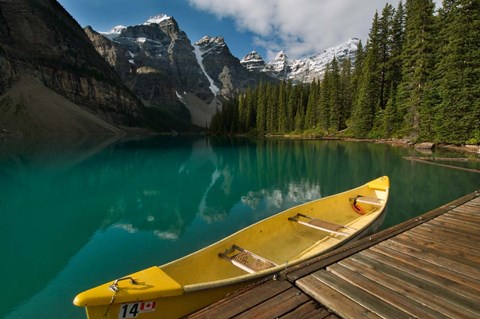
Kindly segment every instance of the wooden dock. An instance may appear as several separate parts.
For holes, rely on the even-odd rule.
[[[301,318],[480,318],[480,190],[416,218],[345,246],[287,270],[274,279],[270,278],[243,289],[218,302],[191,315],[187,318]]]

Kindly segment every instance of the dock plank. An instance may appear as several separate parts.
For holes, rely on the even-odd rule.
[[[467,214],[475,217],[480,217],[480,213],[478,211],[479,207],[468,205],[461,205],[463,206],[459,206],[451,210],[452,214],[453,213]]]
[[[409,233],[404,233],[392,239],[391,240],[403,243],[403,244],[411,246],[413,248],[420,249],[426,254],[431,255],[435,255],[443,260],[454,261],[461,264],[465,266],[473,269],[480,274],[480,263],[471,256],[463,253],[456,248],[452,249],[447,249],[447,247],[442,247],[441,243],[431,240],[424,240]]]
[[[446,238],[444,236],[443,240],[437,240],[431,236],[428,235],[421,232],[411,230],[407,233],[402,234],[402,236],[398,236],[398,238],[402,239],[415,241],[416,244],[420,244],[424,247],[433,251],[437,251],[444,255],[452,256],[473,262],[477,264],[480,269],[480,257],[477,250],[473,246],[467,247],[463,246],[460,244],[454,244]]]
[[[460,232],[455,231],[445,228],[435,227],[430,224],[424,224],[411,230],[413,232],[417,231],[427,233],[431,236],[435,238],[439,238],[439,240],[443,237],[442,241],[445,241],[444,238],[453,238],[456,240],[452,240],[452,245],[456,242],[461,243],[459,244],[470,246],[480,241],[480,237],[472,236],[464,234]]]
[[[334,289],[323,283],[315,277],[310,275],[298,280],[296,283],[298,287],[325,306],[335,312],[339,316],[343,318],[362,319],[380,319],[381,317]]]
[[[429,251],[419,246],[413,247],[411,243],[405,243],[405,241],[400,241],[396,239],[391,239],[381,243],[380,246],[385,246],[411,256],[438,266],[448,268],[472,278],[480,278],[480,268],[472,267],[456,260],[444,257],[445,256],[438,255],[434,252]]]
[[[444,215],[451,218],[457,218],[477,225],[480,224],[480,215],[476,215],[472,213],[457,211],[452,211],[445,214]]]
[[[367,254],[371,252],[378,253],[382,255],[383,262],[387,262],[389,258],[393,259],[393,263],[410,265],[417,268],[417,271],[422,270],[429,273],[429,277],[435,276],[458,283],[460,287],[463,287],[463,291],[473,291],[473,293],[480,294],[480,279],[476,279],[447,267],[443,267],[415,257],[403,253],[397,250],[387,246],[378,245],[365,252]],[[409,270],[409,267],[405,268]]]
[[[225,319],[234,317],[284,292],[292,287],[292,284],[286,281],[276,281],[270,280],[263,283],[258,283],[255,285],[243,289],[228,299],[221,300],[201,310],[186,317],[187,318],[195,319],[200,318]],[[249,292],[253,290],[257,291],[254,295]]]
[[[296,287],[292,287],[278,295],[274,298],[269,299],[255,307],[244,312],[234,317],[239,319],[246,318],[254,318],[261,319],[278,318],[283,315],[287,314],[293,309],[295,309],[306,303],[310,300],[307,295],[297,288]]]
[[[438,217],[439,220],[444,221],[448,221],[452,223],[460,226],[460,227],[475,231],[478,230],[478,223],[474,221],[468,220],[464,218],[459,218],[459,216],[455,216],[450,214],[445,214],[443,215]]]
[[[449,272],[447,268],[436,267],[433,265],[423,263],[416,260],[408,262],[403,258],[399,259],[395,258],[388,254],[384,254],[384,251],[373,248],[363,251],[361,254],[362,257],[372,259],[377,261],[383,265],[395,268],[399,271],[404,272],[408,275],[414,276],[420,280],[439,286],[471,299],[480,304],[480,296],[479,292],[476,288],[480,288],[478,285],[472,289],[467,289],[465,284],[471,281],[458,277],[458,274]]]
[[[395,287],[395,289],[391,289],[392,285],[389,284],[388,277],[380,272],[376,271],[368,273],[365,269],[361,269],[354,267],[355,261],[351,259],[348,259],[333,265],[328,268],[331,272],[350,283],[366,291],[368,294],[378,298],[411,316],[422,318],[439,319],[447,319],[448,317],[427,307],[420,303],[402,294],[408,290],[406,289],[401,289],[402,284],[400,281]],[[353,270],[349,267],[356,268],[356,270]]]
[[[480,260],[480,249],[476,249],[476,247],[472,247],[472,243],[467,240],[463,240],[463,238],[456,238],[449,234],[445,232],[436,232],[428,229],[420,228],[410,230],[410,233],[416,238],[420,238],[423,240],[431,240],[437,242],[437,246],[443,247],[448,250],[457,250],[464,254],[473,256],[474,260]]]
[[[445,229],[449,231],[457,233],[462,236],[468,236],[474,238],[476,238],[476,240],[480,240],[480,233],[478,232],[466,232],[459,227],[451,224],[436,220],[433,220],[428,224],[434,227],[436,227],[440,229]]]
[[[355,300],[358,304],[383,318],[395,318],[399,319],[412,317],[409,314],[376,296],[371,294],[366,294],[365,290],[342,279],[330,272],[322,270],[311,275],[316,279],[326,285],[336,290],[351,299]],[[337,314],[340,309],[330,308]]]
[[[418,276],[415,267],[404,265],[397,265],[386,262],[385,258],[381,258],[368,254],[364,251],[348,259],[341,261],[339,264],[359,273],[380,285],[383,285],[388,288],[395,291],[405,298],[407,303],[411,303],[411,314],[423,318],[445,318],[449,317],[458,318],[478,318],[476,307],[480,301],[477,296],[471,295],[472,298],[461,296],[444,286],[433,283],[422,275]]]
[[[308,319],[312,318],[319,319],[326,319],[326,318],[330,319],[339,318],[334,315],[324,308],[320,306],[317,302],[310,301],[306,303],[286,314],[277,318],[280,319]]]
[[[478,225],[474,224],[467,223],[457,219],[453,218],[449,218],[445,216],[439,216],[439,217],[435,219],[442,224],[446,224],[461,229],[463,232],[473,234],[478,234]]]

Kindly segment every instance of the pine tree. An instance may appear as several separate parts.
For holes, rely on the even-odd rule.
[[[246,130],[245,123],[246,125],[246,116],[247,112],[245,102],[245,96],[243,95],[239,95],[237,99],[238,111],[238,133],[244,133]]]
[[[255,126],[255,122],[256,116],[254,105],[254,94],[252,88],[249,86],[246,91],[245,96],[245,106],[246,110],[245,119],[245,132],[248,132],[252,130]]]
[[[295,119],[294,119],[296,115],[296,106],[298,98],[297,97],[297,90],[295,86],[294,88],[292,82],[288,82],[287,89],[288,100],[287,105],[286,131],[287,130],[289,132],[295,130]]]
[[[392,6],[387,3],[384,8],[380,19],[379,20],[379,33],[378,37],[379,43],[379,50],[380,58],[379,56],[380,70],[380,96],[379,105],[381,109],[385,109],[390,93],[390,89],[393,75],[392,74],[392,29],[393,25],[392,20],[394,11]]]
[[[369,34],[369,41],[367,44],[367,50],[365,59],[362,64],[362,76],[359,85],[358,94],[352,114],[351,122],[353,134],[358,137],[367,137],[374,124],[375,114],[379,108],[380,100],[381,74],[379,56],[380,58],[379,22],[378,11],[374,16],[372,27]]]
[[[340,72],[339,66],[336,58],[334,57],[331,63],[330,79],[329,88],[329,101],[330,109],[329,120],[329,124],[328,128],[330,132],[335,133],[339,131],[341,127],[344,116],[344,111],[342,105],[341,93]]]
[[[330,124],[330,96],[332,91],[331,88],[331,65],[327,65],[322,82],[321,83],[321,88],[320,92],[318,96],[318,127],[324,131],[328,131]]]
[[[397,97],[398,109],[403,119],[403,128],[401,134],[410,136],[410,138],[425,140],[430,139],[432,134],[431,120],[432,116],[431,89],[431,74],[434,67],[434,57],[432,53],[433,48],[434,28],[434,15],[433,17],[434,5],[432,0],[407,0],[406,5],[405,38],[403,54],[402,75],[402,81],[399,86],[399,91]]]
[[[359,95],[359,89],[361,81],[363,68],[363,62],[365,58],[365,50],[362,44],[361,39],[358,44],[356,53],[354,61],[351,85],[352,87],[352,104],[350,109],[350,115],[347,121],[347,127],[353,127],[353,119],[352,112],[356,105],[356,101],[358,101]]]
[[[462,143],[470,139],[480,143],[480,0],[459,0],[457,1],[444,1],[444,6],[440,13],[441,23],[440,40],[442,44],[440,51],[440,59],[437,70],[438,78],[438,90],[441,100],[437,110],[435,121],[436,134],[437,140],[453,143]]]
[[[266,97],[267,101],[266,112],[267,117],[266,128],[267,133],[273,134],[277,132],[277,128],[278,106],[278,85],[273,85],[269,83],[267,85],[267,90]]]
[[[261,83],[260,84],[257,89],[257,95],[256,104],[257,108],[256,117],[256,126],[257,132],[259,135],[263,135],[265,133],[266,129],[266,92],[265,88],[266,88],[265,84]]]
[[[304,125],[305,129],[311,129],[315,128],[316,124],[316,118],[317,98],[318,100],[317,92],[316,88],[317,88],[315,79],[311,84],[310,87],[309,94],[306,111],[305,116],[305,121]]]
[[[304,124],[305,112],[305,107],[303,102],[305,98],[304,99],[304,94],[303,85],[298,85],[297,84],[296,89],[298,89],[296,93],[298,97],[296,105],[295,126],[295,131],[300,132],[298,133],[303,132],[305,128]]]
[[[286,82],[282,81],[279,88],[278,97],[278,113],[277,111],[278,120],[277,118],[278,123],[277,125],[279,134],[280,133],[286,133],[287,131],[287,108],[286,104],[287,104]]]
[[[400,1],[396,10],[392,21],[391,36],[391,63],[392,85],[390,90],[392,94],[396,94],[397,90],[402,78],[402,57],[404,41],[405,12],[402,0]]]
[[[341,110],[341,114],[339,130],[344,130],[347,126],[346,120],[350,118],[353,102],[353,95],[352,70],[352,66],[350,58],[342,60],[340,80],[340,88]]]
[[[390,91],[392,92],[388,101],[385,109],[382,116],[380,124],[381,125],[380,130],[380,136],[384,138],[388,137],[392,137],[394,133],[398,130],[402,120],[398,118],[397,106],[396,97],[396,93],[394,89],[394,83],[392,83]]]

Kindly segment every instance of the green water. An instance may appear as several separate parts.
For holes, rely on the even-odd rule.
[[[83,309],[74,307],[71,302],[77,292],[147,267],[164,263],[198,249],[256,221],[296,204],[343,191],[382,175],[388,175],[392,181],[391,194],[384,227],[392,226],[480,188],[480,175],[447,168],[406,161],[403,156],[419,156],[413,150],[376,144],[315,141],[253,141],[245,139],[234,140],[197,137],[157,137],[132,141],[95,140],[60,140],[55,142],[16,140],[0,141],[0,228],[2,289],[0,293],[0,318],[74,318],[84,318]]]

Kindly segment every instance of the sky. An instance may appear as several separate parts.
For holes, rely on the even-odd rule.
[[[288,57],[294,59],[307,57],[322,52],[326,49],[339,44],[353,37],[360,38],[365,44],[376,9],[380,13],[387,2],[397,7],[399,0],[386,1],[382,0],[58,0],[83,28],[89,24],[95,31],[108,31],[118,25],[132,25],[141,24],[152,16],[163,13],[175,18],[181,30],[185,31],[190,40],[194,43],[206,35],[223,37],[232,53],[240,59],[253,50],[257,51],[266,61],[270,61],[282,49]],[[440,6],[441,0],[435,0],[436,4]]]

